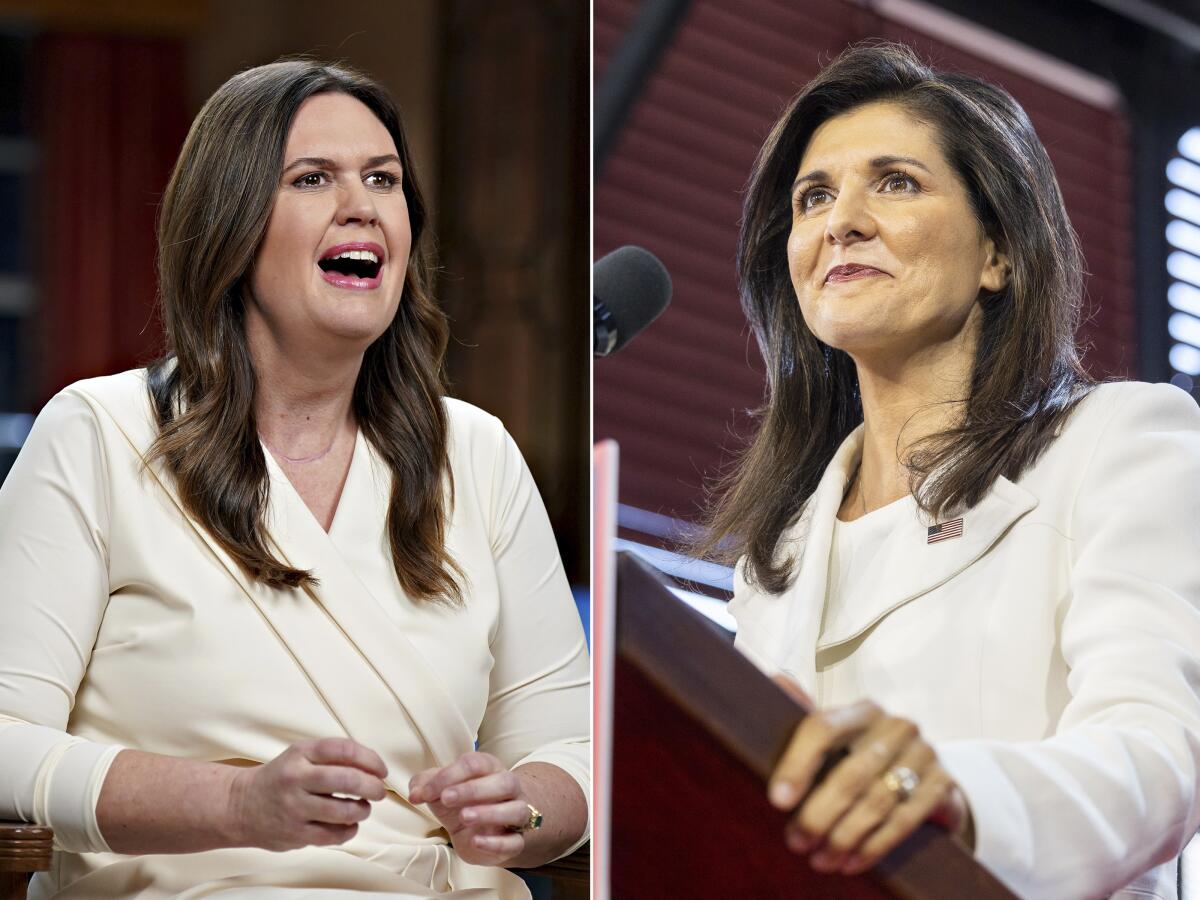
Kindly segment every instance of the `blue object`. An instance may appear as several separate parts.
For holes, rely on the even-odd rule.
[[[586,585],[577,585],[572,587],[572,592],[579,614],[581,618],[589,650],[590,652],[590,588]]]

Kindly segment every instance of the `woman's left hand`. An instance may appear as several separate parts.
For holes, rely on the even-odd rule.
[[[529,802],[525,795],[521,779],[493,755],[477,751],[464,754],[448,766],[424,770],[410,780],[410,803],[428,803],[431,811],[449,832],[453,846],[463,861],[477,865],[505,865],[525,851],[525,835],[517,830],[526,825],[530,816]]]
[[[810,863],[816,871],[858,874],[874,865],[930,817],[957,834],[970,825],[970,811],[962,794],[912,721],[887,714],[869,700],[844,707],[811,712],[800,724],[770,779],[769,799],[776,808],[792,811],[806,795],[827,754],[845,747],[850,751],[799,806],[786,827],[786,842],[794,852],[811,853]],[[909,773],[916,776],[916,784],[899,785]],[[901,776],[888,785],[888,773]]]

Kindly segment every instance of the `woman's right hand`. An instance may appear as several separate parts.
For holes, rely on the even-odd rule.
[[[297,742],[267,764],[239,770],[230,784],[230,814],[238,845],[281,851],[312,845],[339,845],[355,836],[359,823],[370,815],[370,801],[383,799],[387,789],[383,781],[388,769],[377,753],[347,738],[327,738]],[[347,795],[358,799],[345,799],[332,794]]]

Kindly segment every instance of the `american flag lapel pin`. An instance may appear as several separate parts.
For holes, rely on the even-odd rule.
[[[933,544],[942,541],[963,536],[963,518],[959,517],[954,519],[927,527],[927,544]]]

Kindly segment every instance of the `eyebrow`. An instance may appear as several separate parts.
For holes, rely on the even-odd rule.
[[[927,166],[915,158],[891,155],[883,155],[871,159],[868,165],[873,171],[901,163],[917,167],[928,173],[933,174]],[[796,178],[792,185],[792,192],[805,183],[829,181],[829,174],[823,170],[815,170]]]
[[[294,160],[283,169],[284,174],[297,167],[310,166],[321,168],[334,169],[338,168],[336,162],[328,158],[318,157],[302,157]],[[398,156],[394,154],[388,154],[369,158],[362,168],[369,168],[382,165],[391,162],[398,164],[401,162]]]

